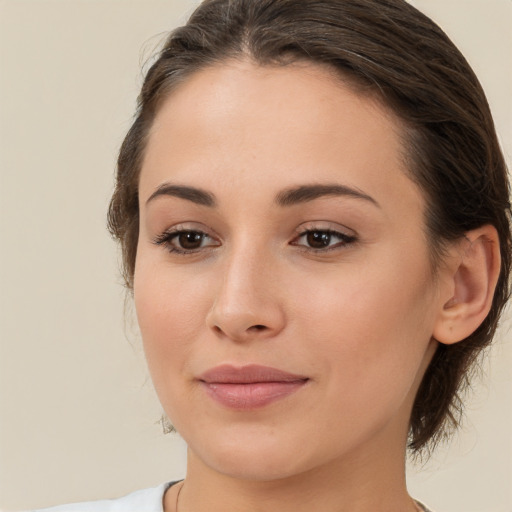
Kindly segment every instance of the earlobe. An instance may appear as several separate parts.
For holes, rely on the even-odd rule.
[[[464,339],[473,333],[485,319],[490,310],[500,270],[500,254],[498,234],[494,226],[486,225],[466,233],[465,238],[453,246],[451,257],[453,264],[449,264],[446,269],[447,274],[445,293],[449,294],[448,299],[441,297],[440,309],[433,334],[434,338],[444,344],[452,344]]]

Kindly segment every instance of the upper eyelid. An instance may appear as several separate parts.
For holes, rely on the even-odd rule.
[[[201,223],[197,223],[192,221],[185,221],[167,228],[162,231],[162,234],[172,234],[186,232],[198,232],[213,237],[218,237],[213,229],[206,225]]]
[[[320,228],[314,227],[312,228],[305,228],[297,230],[296,233],[297,235],[301,236],[308,233],[313,232],[323,232],[342,235],[345,236],[355,236],[350,233],[346,232],[347,230],[336,228]]]
[[[295,230],[296,235],[300,235],[312,231],[324,231],[336,233],[347,236],[358,236],[357,232],[349,227],[335,222],[329,221],[309,221],[299,225]]]

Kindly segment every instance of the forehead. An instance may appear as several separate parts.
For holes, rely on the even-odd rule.
[[[326,65],[303,61],[298,61],[285,65],[260,65],[249,60],[230,60],[197,71],[175,87],[159,108],[150,133],[150,137],[163,129],[170,128],[171,116],[180,124],[180,130],[191,129],[196,133],[198,128],[216,128],[210,134],[231,128],[239,134],[241,126],[233,124],[238,120],[253,121],[244,131],[248,132],[266,122],[277,128],[276,120],[281,127],[296,128],[302,123],[308,125],[311,139],[321,129],[323,135],[328,136],[330,131],[338,131],[340,126],[340,114],[352,124],[365,124],[370,117],[373,125],[386,124],[391,136],[402,131],[401,121],[378,100],[376,93],[367,86],[358,86],[353,78],[342,76],[338,71]]]
[[[390,200],[401,203],[408,197],[410,206],[417,206],[421,195],[406,173],[403,155],[402,126],[399,120],[375,98],[357,91],[353,83],[347,83],[327,67],[306,62],[299,62],[283,66],[260,66],[248,61],[230,61],[196,72],[176,88],[162,104],[151,129],[140,181],[141,196],[149,196],[155,187],[170,179],[200,186],[207,184],[218,189],[229,185],[254,192],[264,187],[277,189],[307,182],[322,183],[340,181],[379,196],[388,195]]]

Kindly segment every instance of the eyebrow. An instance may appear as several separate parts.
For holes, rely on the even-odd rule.
[[[309,185],[304,185],[285,190],[279,193],[276,197],[276,202],[281,206],[291,206],[314,200],[320,198],[328,196],[341,196],[350,197],[367,201],[380,208],[379,203],[372,197],[358,189],[343,185],[335,184],[313,184]]]
[[[324,197],[333,196],[341,196],[350,197],[367,201],[380,208],[379,203],[372,197],[366,194],[359,189],[338,184],[311,184],[309,185],[303,185],[284,190],[277,194],[275,201],[279,206],[288,207]],[[175,197],[190,201],[201,206],[214,207],[218,206],[214,195],[204,190],[194,187],[164,183],[157,188],[151,195],[146,202],[146,204],[158,197],[163,196],[168,196]]]
[[[146,202],[146,206],[151,201],[160,196],[170,196],[179,198],[190,201],[196,204],[209,207],[216,207],[216,201],[214,195],[198,188],[181,185],[175,185],[167,183],[164,183],[157,188],[151,195]]]

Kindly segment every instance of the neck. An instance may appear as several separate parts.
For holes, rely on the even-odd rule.
[[[401,456],[397,457],[396,446],[386,446],[377,452],[361,454],[349,454],[342,460],[333,460],[322,466],[300,474],[271,480],[245,480],[221,473],[207,466],[190,450],[188,456],[188,467],[186,480],[180,494],[178,512],[224,512],[229,509],[241,512],[310,512],[315,509],[324,512],[413,512],[417,510],[407,492],[405,481],[405,450],[401,450]],[[169,493],[165,500],[165,512],[175,512],[177,488],[174,493]]]

